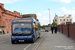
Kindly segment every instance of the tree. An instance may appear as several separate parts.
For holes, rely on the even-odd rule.
[[[53,26],[57,25],[57,23],[53,22],[52,24]]]
[[[39,27],[44,29],[45,27],[46,26],[48,25],[42,25],[44,26],[41,26]]]
[[[44,26],[44,25],[40,27],[44,29],[44,27],[46,26]]]
[[[51,26],[51,24],[48,24],[48,26]]]

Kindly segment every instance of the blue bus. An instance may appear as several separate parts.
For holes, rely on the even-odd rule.
[[[34,43],[36,40],[36,39],[40,37],[40,32],[39,28],[36,28],[36,20],[33,18],[23,18],[19,19],[15,19],[12,21],[11,32],[12,32],[11,35],[11,43],[14,44],[15,42],[19,42],[30,41]]]

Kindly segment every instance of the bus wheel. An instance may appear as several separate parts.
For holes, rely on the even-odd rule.
[[[35,37],[33,37],[32,43],[36,42],[35,41]]]
[[[39,37],[37,38],[40,38],[40,34]]]
[[[39,37],[37,38],[40,38],[40,34],[39,32]]]

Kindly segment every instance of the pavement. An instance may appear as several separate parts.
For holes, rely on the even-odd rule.
[[[4,34],[0,34],[0,36],[3,36],[11,34],[12,33],[8,33]]]
[[[37,50],[75,50],[75,41],[70,38],[69,38],[65,35],[59,32],[56,33],[58,34],[53,34],[51,32],[47,33],[47,34],[43,41],[40,45]]]

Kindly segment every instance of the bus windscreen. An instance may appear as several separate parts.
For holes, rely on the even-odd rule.
[[[29,34],[31,33],[31,23],[14,23],[13,26],[13,32],[15,33],[17,33],[20,34],[18,33],[22,34],[20,33]]]

